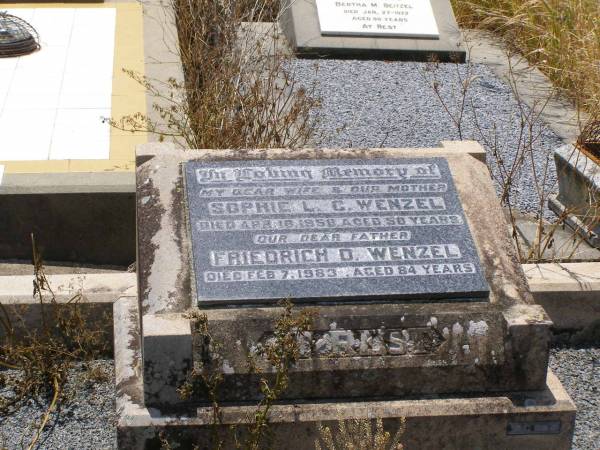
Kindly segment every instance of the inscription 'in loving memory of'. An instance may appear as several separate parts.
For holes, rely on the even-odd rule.
[[[368,296],[398,296],[427,292],[427,284],[416,280],[437,276],[451,281],[445,288],[451,295],[461,287],[457,275],[473,282],[482,296],[488,289],[482,277],[478,259],[445,159],[425,158],[417,160],[262,161],[209,163],[189,162],[186,166],[186,183],[189,205],[195,273],[199,300],[220,302],[224,301],[273,299],[289,296],[299,299]],[[401,285],[395,280],[400,278],[407,280]]]

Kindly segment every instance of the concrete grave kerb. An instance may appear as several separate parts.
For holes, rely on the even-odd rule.
[[[400,326],[401,315],[414,333],[441,336],[447,341],[442,352],[403,358],[355,361],[351,357],[335,360],[309,359],[298,362],[297,373],[291,376],[290,398],[316,398],[320,396],[403,395],[430,393],[541,389],[545,382],[547,364],[550,321],[541,307],[534,304],[511,242],[485,166],[471,154],[482,158],[483,150],[475,143],[442,143],[441,148],[421,149],[282,149],[234,151],[228,150],[179,150],[165,144],[147,144],[138,149],[138,285],[143,342],[150,342],[160,336],[146,336],[145,322],[154,323],[160,315],[183,315],[191,309],[195,297],[189,243],[186,205],[180,163],[189,160],[392,158],[442,156],[447,159],[491,290],[489,302],[457,303],[410,303],[370,305],[319,305],[316,326],[319,330],[329,330],[333,321],[342,329],[373,328],[374,323],[388,320],[387,327]],[[216,335],[224,339],[231,386],[228,399],[253,398],[258,394],[248,389],[250,375],[244,370],[246,359],[236,352],[236,342],[256,341],[262,337],[279,313],[277,308],[269,307],[204,309]],[[142,352],[156,360],[144,360],[146,403],[160,407],[179,403],[180,399],[159,394],[161,384],[181,379],[181,368],[189,365],[198,350],[186,345],[174,351]],[[391,373],[404,374],[400,383],[361,383],[358,369],[367,370],[370,377],[389,377]],[[158,366],[178,368],[170,373],[148,370]],[[347,387],[332,391],[343,378]],[[397,315],[398,325],[389,318]],[[423,363],[431,368],[422,372]],[[328,378],[317,375],[327,372]]]

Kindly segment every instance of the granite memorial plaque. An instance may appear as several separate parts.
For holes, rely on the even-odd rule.
[[[416,300],[488,298],[489,289],[446,160],[442,158],[413,159],[248,161],[207,162],[193,161],[185,163],[186,189],[189,212],[196,291],[199,304],[214,304],[272,302],[288,297],[298,301],[394,299]]]
[[[438,39],[439,33],[430,0],[334,0],[316,0],[319,24],[322,35],[341,36],[378,36]]]

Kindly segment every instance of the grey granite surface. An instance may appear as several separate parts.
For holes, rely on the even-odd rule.
[[[187,162],[186,181],[198,300],[201,304],[268,301],[289,297],[297,301],[354,300],[408,298],[412,301],[419,299],[482,298],[488,295],[488,288],[447,162],[443,157],[399,160],[386,159],[360,160],[205,162]]]

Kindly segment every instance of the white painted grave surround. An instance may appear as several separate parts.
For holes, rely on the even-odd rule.
[[[430,0],[316,0],[321,35],[399,37],[412,38],[439,39],[439,32]]]
[[[87,159],[108,159],[110,147],[110,128],[102,119],[111,116],[111,106],[116,10],[112,8],[14,8],[6,11],[27,21],[38,31],[42,47],[40,51],[16,58],[0,58],[0,161]]]

